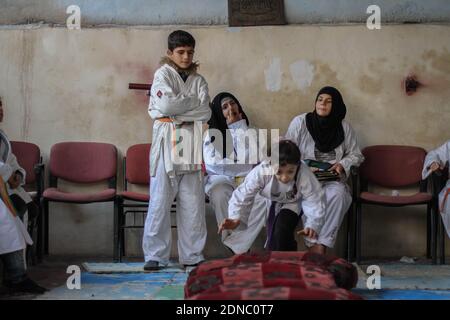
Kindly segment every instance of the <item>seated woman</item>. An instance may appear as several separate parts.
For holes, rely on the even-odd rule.
[[[289,126],[286,137],[296,143],[300,150],[302,160],[315,160],[332,164],[328,171],[335,171],[341,178],[337,181],[323,181],[322,185],[325,195],[325,202],[326,208],[324,225],[317,240],[311,242],[306,240],[306,244],[312,252],[325,254],[327,248],[333,248],[336,240],[338,231],[345,214],[351,205],[352,199],[349,186],[345,183],[349,175],[351,166],[360,166],[364,158],[359,148],[355,134],[349,123],[344,120],[346,113],[346,107],[340,93],[336,88],[327,86],[321,89],[316,96],[315,107],[312,112],[300,115],[294,118]]]
[[[422,175],[423,179],[426,179],[428,175],[435,171],[439,170],[443,170],[445,166],[450,160],[450,139],[448,141],[436,149],[433,150],[428,153],[425,159]],[[445,187],[441,191],[439,195],[439,211],[440,211],[443,223],[450,238],[450,201],[448,199],[450,192],[450,179],[448,179]]]
[[[256,129],[249,129],[249,121],[238,100],[231,93],[221,92],[214,98],[211,105],[212,115],[209,124],[208,136],[206,137],[203,150],[207,175],[205,179],[205,192],[209,197],[218,224],[228,217],[228,205],[233,192],[246,176],[258,162],[258,145]],[[236,254],[247,252],[263,227],[266,215],[270,205],[265,198],[257,196],[251,204],[251,209],[247,231],[240,228],[232,232],[224,231],[221,236],[224,244]]]

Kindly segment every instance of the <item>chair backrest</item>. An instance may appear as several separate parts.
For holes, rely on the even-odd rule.
[[[16,157],[19,164],[26,172],[26,185],[35,183],[36,179],[34,168],[35,165],[40,163],[41,157],[40,148],[36,144],[20,141],[11,141],[11,146],[12,152]]]
[[[422,178],[421,174],[426,154],[426,152],[423,148],[410,146],[380,145],[365,147],[362,152],[365,158],[364,162],[361,164],[360,171],[361,177],[371,183],[390,188],[408,186],[420,182]]]
[[[124,165],[125,169],[125,178],[127,182],[134,184],[143,185],[148,185],[150,181],[149,168],[149,156],[151,144],[136,144],[130,147],[129,147],[126,153],[126,160]]]
[[[117,150],[115,146],[107,143],[87,142],[62,142],[52,146],[50,153],[49,167],[51,176],[55,178],[61,178],[70,182],[83,183],[89,183],[98,182],[111,179],[116,177],[117,165]]]

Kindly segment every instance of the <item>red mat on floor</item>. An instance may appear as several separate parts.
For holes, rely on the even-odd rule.
[[[185,299],[230,299],[234,300],[265,299],[362,299],[348,290],[356,286],[357,280],[357,269],[345,260],[340,258],[302,252],[277,252],[273,251],[262,254],[248,254],[236,255],[230,258],[210,261],[203,263],[191,272],[185,286]]]

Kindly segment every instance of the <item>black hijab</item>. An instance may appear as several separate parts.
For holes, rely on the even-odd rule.
[[[333,150],[343,142],[345,137],[342,122],[346,114],[346,107],[339,91],[333,87],[328,86],[322,88],[317,94],[315,102],[317,102],[318,98],[321,94],[329,94],[332,98],[332,106],[330,114],[326,117],[319,116],[316,112],[316,108],[314,106],[314,111],[307,114],[306,117],[306,126],[314,141],[317,149],[322,152],[329,152]]]
[[[234,100],[238,106],[239,111],[242,115],[242,118],[246,120],[247,126],[249,125],[249,121],[240,103],[235,96],[230,93],[226,92],[221,92],[215,96],[211,104],[212,114],[210,120],[208,121],[209,129],[215,129],[219,130],[222,134],[222,142],[223,150],[222,155],[224,159],[226,157],[227,143],[230,144],[231,148],[227,150],[233,150],[232,139],[230,133],[226,131],[228,127],[226,119],[223,115],[221,103],[223,99],[228,97]],[[215,137],[210,140],[213,142]]]

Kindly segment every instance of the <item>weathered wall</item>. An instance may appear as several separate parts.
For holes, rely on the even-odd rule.
[[[411,25],[385,26],[379,31],[370,31],[362,25],[348,26],[294,26],[249,28],[201,27],[186,28],[197,38],[196,58],[202,63],[200,71],[209,82],[211,96],[224,89],[236,93],[253,124],[261,128],[280,128],[283,134],[294,115],[312,110],[315,94],[322,85],[334,85],[341,90],[348,108],[348,119],[355,129],[362,147],[374,144],[410,144],[432,149],[450,137],[450,25]],[[41,146],[46,161],[51,147],[56,142],[71,140],[111,142],[116,145],[122,154],[131,144],[151,142],[151,121],[147,114],[147,98],[144,92],[128,91],[128,82],[149,82],[165,50],[167,35],[175,28],[107,28],[72,31],[62,28],[40,28],[0,29],[0,95],[4,98],[5,116],[3,127],[11,139],[31,141]],[[76,207],[51,204],[51,253],[112,254],[112,205],[92,205]],[[418,210],[409,209],[371,210],[364,220],[366,253],[373,255],[422,255],[425,250],[425,219]],[[402,78],[414,73],[424,85],[413,96],[406,96],[401,87]],[[136,236],[132,252],[140,252],[140,236]]]
[[[199,25],[222,25],[228,23],[228,0],[131,0],[127,1],[119,0],[4,0],[0,0],[0,24],[21,24],[42,21],[46,23],[64,25],[67,19],[66,8],[71,5],[77,5],[81,8],[83,26],[95,26],[108,24],[123,25],[172,25],[176,24]],[[448,0],[379,0],[375,1],[371,0],[284,0],[286,21],[291,24],[327,24],[365,22],[368,16],[366,13],[367,7],[373,4],[380,6],[382,14],[382,21],[392,23],[415,22],[450,22],[450,5]]]

